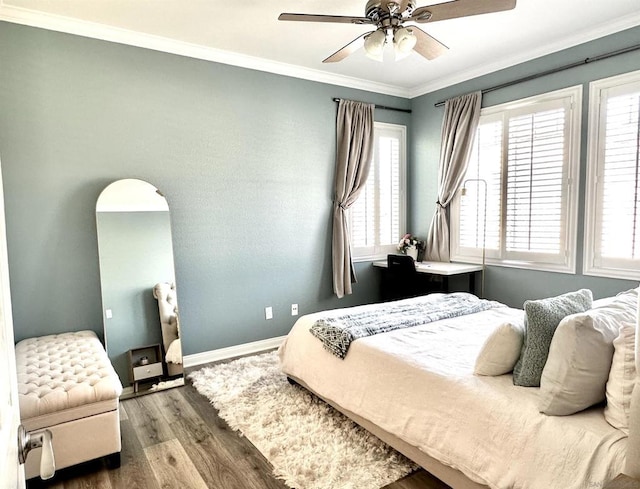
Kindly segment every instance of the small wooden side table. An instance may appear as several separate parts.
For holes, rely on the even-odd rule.
[[[130,378],[133,383],[134,389],[134,393],[138,392],[140,382],[144,380],[163,376],[162,351],[159,344],[154,344],[148,346],[140,347],[129,350],[128,354],[130,373]]]

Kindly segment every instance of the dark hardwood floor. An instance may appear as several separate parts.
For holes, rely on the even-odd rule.
[[[187,380],[185,386],[125,400],[121,404],[121,423],[122,443],[121,464],[120,468],[108,469],[106,460],[97,460],[59,471],[53,479],[45,482],[35,478],[28,482],[27,488],[76,489],[84,488],[117,489],[213,488],[218,489],[288,489],[285,484],[273,476],[271,466],[258,450],[245,438],[232,431],[205,397],[200,395]],[[385,487],[385,489],[444,489],[449,488],[423,469]]]

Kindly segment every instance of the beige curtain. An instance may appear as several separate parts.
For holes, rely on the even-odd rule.
[[[442,129],[442,141],[439,165],[439,175],[438,200],[426,242],[426,259],[430,261],[450,262],[450,241],[447,208],[463,182],[479,121],[481,106],[481,93],[480,91],[448,100],[445,104],[445,111]]]
[[[346,211],[356,200],[367,179],[373,152],[374,136],[374,105],[359,102],[340,100],[336,124],[337,130],[336,172],[335,179],[335,197],[333,213],[332,257],[333,267],[333,282],[334,292],[338,298],[352,293],[351,284],[356,281],[355,270],[351,259],[350,236]]]

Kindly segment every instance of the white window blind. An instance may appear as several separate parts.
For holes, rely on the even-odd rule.
[[[397,243],[404,232],[405,186],[404,182],[405,162],[405,146],[406,130],[404,126],[376,122],[374,129],[374,153],[367,182],[358,199],[350,208],[350,229],[353,258],[364,259],[379,258],[394,251]]]
[[[640,278],[640,71],[591,83],[591,93],[595,104],[590,125],[589,179],[587,198],[589,203],[587,209],[585,264],[585,274],[600,275],[623,278]]]
[[[464,182],[465,196],[457,195],[452,208],[452,258],[463,261],[478,261],[484,245],[487,260],[491,263],[545,270],[575,271],[575,222],[577,195],[571,184],[578,171],[578,135],[580,116],[580,87],[575,87],[483,110]]]
[[[460,214],[460,247],[465,249],[468,254],[473,254],[474,250],[481,249],[484,241],[486,245],[487,254],[494,256],[500,247],[500,233],[501,225],[500,218],[502,201],[501,197],[502,185],[501,171],[502,163],[502,120],[485,119],[478,129],[465,179],[465,196],[461,199]],[[486,216],[484,211],[485,196],[486,191],[487,202]],[[484,227],[486,217],[486,234]]]
[[[563,252],[563,192],[565,181],[565,129],[566,115],[564,107],[541,111],[516,116],[509,118],[506,204],[506,239],[505,246],[506,252],[559,254]]]

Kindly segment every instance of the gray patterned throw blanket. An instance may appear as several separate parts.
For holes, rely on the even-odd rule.
[[[381,307],[377,304],[357,312],[318,319],[311,328],[311,333],[323,342],[325,348],[339,358],[344,359],[352,341],[361,338],[399,329],[422,325],[435,321],[479,312],[493,308],[506,306],[498,302],[481,299],[471,294],[459,292],[448,294],[431,294],[408,301],[404,300],[385,304]]]

